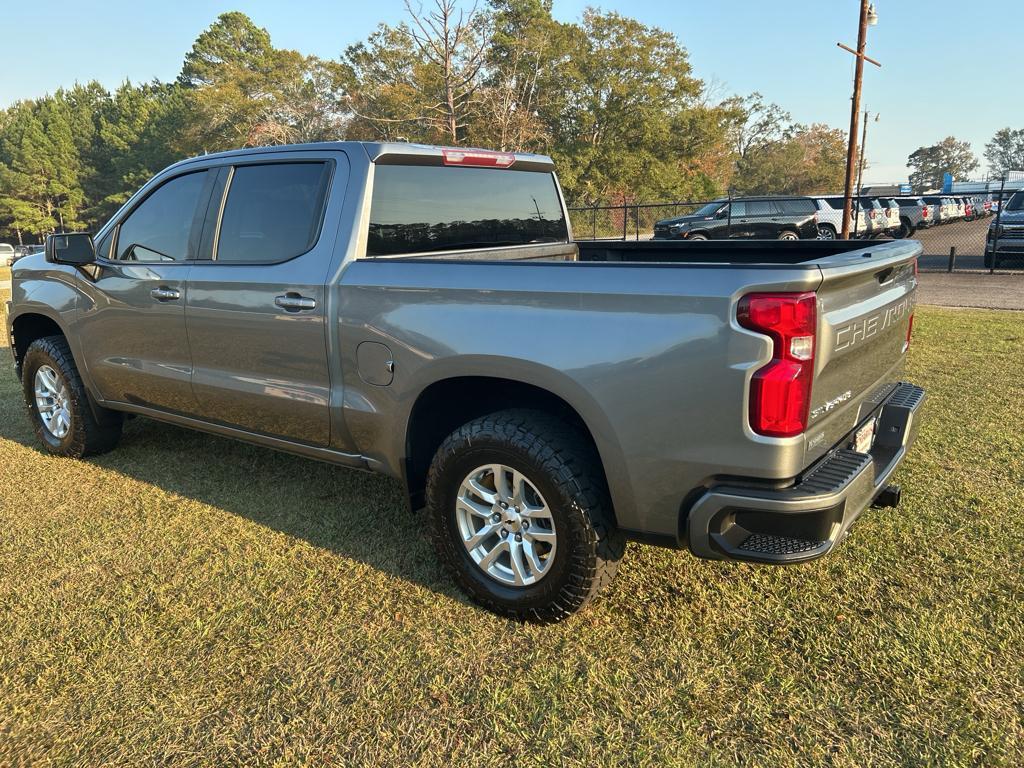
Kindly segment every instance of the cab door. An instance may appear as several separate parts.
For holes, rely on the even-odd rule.
[[[329,445],[331,380],[328,362],[326,282],[334,247],[334,229],[322,222],[336,219],[337,210],[327,219],[324,212],[331,201],[343,201],[348,168],[344,153],[329,153],[280,152],[250,159],[225,169],[226,176],[219,199],[211,204],[207,227],[213,238],[204,237],[204,258],[193,266],[189,279],[186,320],[194,364],[192,384],[201,418],[256,433],[319,446]]]
[[[82,281],[87,298],[80,321],[83,359],[101,399],[190,414],[196,405],[191,388],[192,362],[185,324],[185,300],[190,270],[197,252],[202,223],[212,188],[211,173],[203,169],[179,174],[160,182],[101,239],[97,263],[91,267],[92,281]]]

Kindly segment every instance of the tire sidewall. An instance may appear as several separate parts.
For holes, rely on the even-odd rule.
[[[56,454],[65,454],[74,453],[77,445],[83,442],[80,394],[74,386],[71,377],[63,364],[52,355],[46,345],[33,344],[27,352],[22,366],[24,395],[37,438],[44,443],[49,451]],[[35,397],[35,377],[38,370],[44,365],[48,365],[58,374],[68,394],[70,417],[71,424],[66,435],[62,438],[55,437],[43,423]]]
[[[567,585],[572,575],[571,562],[576,551],[585,544],[585,535],[580,526],[567,511],[576,504],[533,457],[492,437],[474,439],[472,445],[465,444],[448,456],[438,468],[435,483],[436,503],[431,511],[435,537],[443,557],[454,569],[469,591],[511,609],[543,609]],[[494,463],[504,464],[522,473],[543,497],[551,513],[557,540],[555,559],[542,579],[535,584],[523,587],[515,587],[502,584],[489,576],[475,563],[463,544],[456,517],[456,500],[461,483],[470,472],[481,466]]]

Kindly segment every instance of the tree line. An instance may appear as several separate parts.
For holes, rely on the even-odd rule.
[[[91,81],[36,99],[21,101],[0,112],[0,239],[30,242],[56,230],[95,230],[150,176],[177,159],[230,148],[323,140],[396,140],[546,153],[555,159],[567,198],[574,203],[706,199],[730,189],[737,194],[801,194],[840,189],[845,167],[846,133],[823,124],[800,125],[779,105],[766,103],[760,95],[724,96],[694,74],[685,48],[673,34],[620,14],[588,9],[576,23],[554,20],[550,0],[489,0],[484,7],[463,8],[456,0],[431,0],[429,7],[407,4],[403,23],[383,25],[333,61],[274,46],[268,33],[239,11],[222,14],[194,41],[174,82],[124,83],[112,92]]]

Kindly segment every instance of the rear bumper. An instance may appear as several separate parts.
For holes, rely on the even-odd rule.
[[[925,399],[924,389],[902,382],[868,418],[877,418],[876,437],[870,453],[858,453],[851,448],[852,434],[836,445],[828,455],[807,470],[794,485],[780,490],[765,489],[735,481],[712,487],[691,507],[685,523],[689,547],[694,554],[703,558],[786,564],[812,560],[827,554],[844,538],[852,524],[880,495],[916,437],[919,425],[918,413]]]

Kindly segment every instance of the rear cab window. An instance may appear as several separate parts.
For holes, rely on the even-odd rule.
[[[549,172],[472,167],[377,164],[374,173],[366,256],[391,256],[568,242],[568,227],[553,174]]]

